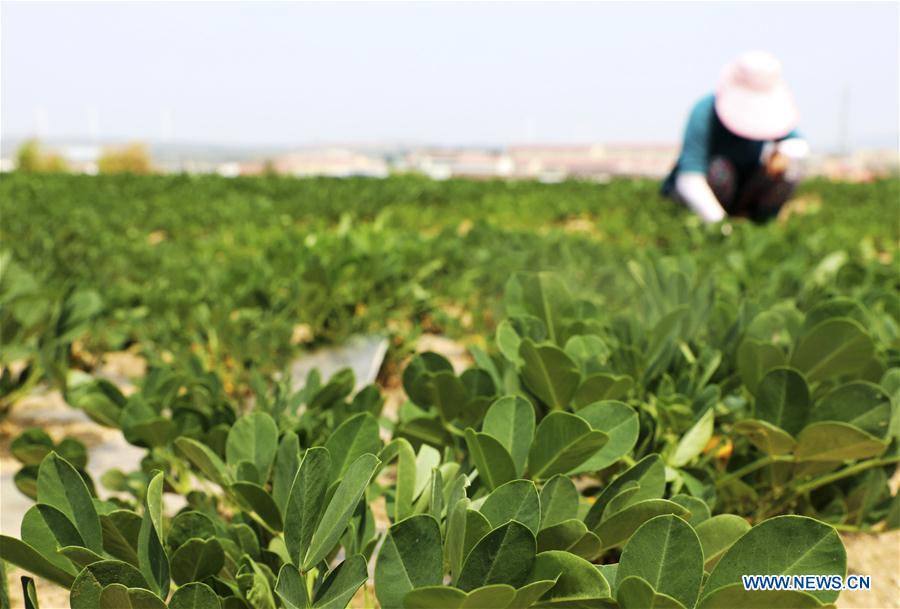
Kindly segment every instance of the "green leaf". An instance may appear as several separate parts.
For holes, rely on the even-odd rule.
[[[711,569],[718,561],[721,556],[741,537],[752,527],[744,518],[733,514],[718,514],[695,526],[695,530],[703,550],[705,565],[706,569]]]
[[[784,354],[777,346],[747,337],[741,343],[737,351],[737,368],[742,381],[751,393],[756,393],[759,381],[768,371],[776,367],[786,365],[786,359]]]
[[[183,437],[175,439],[175,446],[206,478],[225,488],[230,484],[230,478],[224,465],[219,457],[210,449],[205,445],[191,438]]]
[[[475,609],[498,608],[503,609],[509,606],[517,592],[510,585],[498,584],[479,588],[467,593],[461,590],[447,586],[429,586],[410,591],[403,600],[405,609]]]
[[[540,493],[541,519],[541,528],[549,527],[577,516],[580,496],[575,485],[569,477],[560,474],[553,477],[545,483]]]
[[[74,564],[81,568],[104,559],[105,558],[83,547],[77,546],[66,546],[59,549],[59,553],[66,557]]]
[[[573,404],[577,410],[595,402],[623,399],[628,393],[634,384],[632,378],[626,375],[617,375],[606,373],[596,373],[585,378],[579,386],[573,398]]]
[[[588,531],[575,543],[568,548],[568,551],[577,556],[592,561],[600,557],[603,551],[602,542],[598,536],[592,532]]]
[[[413,503],[416,499],[417,477],[417,463],[416,454],[410,443],[405,438],[397,438],[385,447],[379,456],[382,461],[386,463],[397,456],[396,481],[394,488],[394,508],[393,521],[399,521],[413,514]]]
[[[203,583],[191,583],[180,587],[175,591],[169,603],[169,609],[221,609],[221,604],[219,598],[211,588]]]
[[[564,283],[556,275],[544,272],[538,273],[515,273],[506,284],[504,299],[507,314],[511,316],[529,315],[540,319],[547,329],[551,341],[556,342],[561,335],[563,327],[563,320],[572,306],[572,299]]]
[[[323,513],[310,541],[309,549],[302,562],[301,569],[307,570],[316,565],[327,556],[338,542],[346,527],[353,512],[365,491],[380,462],[373,454],[363,454],[350,465]]]
[[[103,534],[103,548],[113,557],[138,567],[139,561],[137,554],[138,541],[141,522],[141,517],[133,512],[125,510],[116,510],[100,517]]]
[[[99,609],[166,609],[166,604],[157,596],[148,590],[137,588],[128,588],[118,583],[114,583],[103,588],[100,595],[100,602]]]
[[[74,525],[62,512],[51,506],[39,503],[35,506],[37,507],[47,527],[53,535],[58,547],[73,546],[78,546],[85,547],[86,545]]]
[[[455,577],[459,574],[467,550],[465,542],[468,533],[467,528],[469,513],[476,514],[474,522],[481,524],[483,529],[477,532],[482,536],[489,531],[490,525],[485,517],[478,512],[468,509],[471,503],[469,499],[462,497],[448,509],[445,534],[444,553],[444,558],[450,569],[451,574]],[[475,544],[476,539],[471,545]]]
[[[630,452],[637,442],[639,431],[639,421],[638,416],[634,409],[621,402],[609,400],[589,404],[578,410],[576,414],[587,421],[593,429],[605,433],[609,438],[606,444],[592,457],[577,469],[583,471],[599,471],[611,465]]]
[[[72,405],[80,409],[91,419],[101,425],[113,428],[118,428],[123,409],[123,404],[120,404],[102,391],[92,391],[90,393],[80,396]]]
[[[795,447],[796,443],[790,434],[766,421],[747,419],[736,422],[733,429],[738,433],[747,437],[754,446],[767,455],[786,455],[792,453]]]
[[[272,581],[274,577],[268,567],[263,566],[252,560],[244,559],[246,573],[243,577],[247,583],[244,594],[249,605],[254,609],[276,609],[275,599],[272,594]]]
[[[569,406],[582,380],[577,366],[566,353],[557,347],[550,345],[537,345],[529,339],[523,339],[518,351],[523,363],[519,374],[529,390],[533,393],[553,410],[563,410]]]
[[[283,564],[278,574],[275,587],[275,593],[281,600],[287,609],[311,609],[312,605],[310,600],[306,582],[296,566],[292,564]]]
[[[703,574],[704,556],[697,534],[684,520],[672,515],[663,515],[651,519],[641,525],[624,546],[617,571],[617,585],[630,576],[637,576],[649,583],[653,590],[674,598],[687,607],[693,607],[699,594]]]
[[[802,326],[800,332],[801,335],[805,335],[813,329],[820,323],[836,317],[853,319],[863,325],[867,323],[867,316],[865,310],[860,303],[849,298],[837,297],[819,303],[807,312]]]
[[[742,582],[741,576],[746,574],[763,575],[846,575],[846,554],[840,538],[834,528],[810,518],[799,516],[780,516],[765,521],[755,526],[738,540],[727,550],[713,570],[705,584],[703,597],[721,587]],[[839,591],[822,590],[811,593],[822,602],[831,602],[837,599]]]
[[[4,561],[17,566],[35,575],[46,579],[66,588],[70,587],[75,578],[74,574],[57,566],[34,548],[26,543],[15,538],[0,534],[0,558]]]
[[[471,457],[478,471],[480,477],[489,489],[494,489],[516,477],[516,469],[511,457],[501,443],[492,436],[484,433],[476,432],[468,427],[465,431],[466,444]]]
[[[704,500],[694,496],[685,494],[678,494],[670,498],[672,501],[686,508],[690,513],[689,517],[685,520],[694,528],[700,523],[710,518],[711,515],[710,508]]]
[[[191,510],[178,513],[171,521],[166,539],[167,546],[172,552],[192,538],[207,539],[216,536],[216,528],[210,517],[203,513]]]
[[[332,457],[331,480],[338,480],[354,461],[365,453],[376,454],[383,448],[377,420],[370,413],[360,413],[347,419],[332,433],[325,445]]]
[[[662,497],[665,486],[665,468],[659,455],[651,454],[642,459],[606,486],[596,499],[585,518],[585,522],[589,529],[594,529],[605,517],[604,512],[611,501],[624,489],[634,483],[638,484],[638,490],[630,495],[630,503],[636,503],[640,501]]]
[[[32,578],[24,576],[21,579],[25,609],[40,609],[34,582]],[[3,579],[0,583],[0,606],[7,607],[11,606],[6,585],[6,579],[7,577],[5,567],[0,560],[0,575]]]
[[[9,447],[10,453],[24,465],[39,465],[44,458],[55,449],[55,444],[50,436],[44,430],[37,428],[30,428],[20,433],[11,443]]]
[[[234,552],[232,556],[233,560],[240,560],[242,554],[247,554],[249,558],[256,559],[260,557],[260,547],[257,535],[253,528],[246,524],[239,522],[230,524],[226,527],[228,538],[220,538],[221,542],[231,541],[231,544],[223,544],[223,546],[228,552],[229,546],[233,548]]]
[[[367,560],[361,555],[357,554],[349,557],[331,571],[316,591],[313,605],[313,609],[343,609],[349,606],[351,600],[356,592],[366,581],[368,577]]]
[[[518,587],[524,584],[534,560],[536,543],[534,534],[524,525],[515,521],[511,521],[487,533],[472,549],[465,560],[456,584],[461,589],[467,591],[483,586],[494,584],[508,584],[514,587]]]
[[[292,431],[288,431],[283,436],[276,454],[272,486],[272,496],[281,514],[286,514],[288,499],[293,482],[302,460],[298,435]]]
[[[480,512],[473,509],[467,509],[465,513],[465,522],[464,535],[460,560],[459,567],[456,571],[457,576],[461,572],[465,559],[478,542],[491,532],[491,527],[490,523],[484,515]]]
[[[440,467],[441,457],[440,451],[430,446],[424,444],[420,447],[416,456],[415,465],[415,483],[413,495],[413,500],[418,499],[428,486],[434,468]]]
[[[616,598],[620,609],[685,609],[684,605],[673,597],[656,591],[644,578],[632,575],[619,582],[616,588]]]
[[[205,540],[194,538],[181,545],[173,554],[171,562],[172,579],[180,586],[192,582],[201,581],[211,576],[218,574],[225,564],[225,555],[222,547],[218,540],[214,538]]]
[[[607,564],[596,565],[597,568],[608,582],[615,582],[617,577],[618,563],[613,563]]]
[[[170,584],[170,567],[163,543],[162,533],[163,513],[163,491],[164,475],[160,471],[150,480],[144,500],[144,511],[139,533],[137,553],[139,558],[141,573],[150,585],[150,589],[163,598],[167,597]],[[127,586],[131,587],[143,587],[141,586]]]
[[[71,609],[98,609],[100,605],[100,599],[103,589],[112,584],[119,584],[128,588],[148,588],[147,582],[138,570],[124,562],[112,560],[105,560],[86,566],[79,574],[71,586],[70,595],[70,601]]]
[[[21,541],[38,553],[57,568],[70,574],[75,577],[81,568],[74,565],[66,558],[58,552],[58,541],[50,529],[39,507],[33,506],[24,513],[20,527]]]
[[[467,593],[457,588],[441,585],[431,585],[409,590],[402,599],[402,608],[407,609],[460,609],[467,598]]]
[[[425,352],[416,355],[410,362],[404,370],[402,378],[403,387],[407,396],[416,404],[423,406],[430,405],[429,396],[424,390],[423,386],[419,384],[421,377],[427,373],[436,373],[444,371],[452,373],[453,368],[449,361],[434,352]]]
[[[226,462],[233,467],[237,467],[240,462],[245,461],[253,464],[258,474],[260,482],[266,481],[278,447],[278,431],[276,423],[271,416],[263,412],[254,412],[237,419],[228,434],[226,442]]]
[[[506,450],[511,457],[515,468],[515,476],[521,476],[524,471],[535,428],[535,415],[533,406],[526,400],[517,396],[506,396],[495,401],[485,414],[482,431],[496,439]]]
[[[548,527],[543,528],[537,536],[537,551],[540,552],[552,550],[564,550],[568,551],[584,537],[589,532],[584,522],[575,518],[571,518]]]
[[[712,436],[714,425],[714,410],[710,407],[691,428],[683,435],[669,459],[669,465],[673,467],[683,467],[689,463],[702,452]]]
[[[552,412],[543,419],[537,428],[529,455],[528,469],[531,476],[537,479],[549,478],[557,474],[570,472],[595,455],[606,443],[609,437],[604,433],[592,429],[589,423],[580,417],[566,412]]]
[[[564,351],[578,363],[581,371],[585,374],[590,374],[599,370],[603,369],[610,355],[610,349],[601,337],[591,334],[572,335],[565,343]]]
[[[440,584],[442,577],[441,533],[439,523],[432,517],[424,514],[410,517],[391,526],[379,554],[375,569],[375,589],[377,598],[382,609],[393,609],[403,607],[403,600],[407,593],[415,588]]]
[[[591,531],[602,539],[604,550],[624,545],[635,531],[643,524],[654,517],[670,514],[681,517],[687,517],[689,513],[687,509],[678,504],[668,500],[660,499],[650,499],[635,503],[610,516]]]
[[[150,448],[165,446],[178,434],[175,422],[170,419],[159,416],[158,412],[142,400],[138,393],[127,402],[118,423],[122,429],[124,437],[129,443]]]
[[[260,485],[249,482],[238,482],[228,487],[240,499],[244,507],[258,515],[261,521],[274,532],[283,531],[283,524],[280,511],[273,498]]]
[[[877,456],[883,453],[887,447],[886,443],[871,435],[849,424],[834,422],[822,422],[808,425],[799,434],[794,454],[797,462],[828,462],[863,459]]]
[[[307,450],[290,490],[285,516],[285,525],[284,536],[287,549],[293,563],[299,565],[308,552],[313,534],[319,521],[328,487],[331,468],[331,460],[328,450],[322,447],[315,447]]]
[[[72,465],[54,453],[49,453],[40,464],[37,483],[39,501],[59,510],[75,527],[83,540],[86,547],[98,553],[102,553],[102,529],[91,495],[82,477]]]
[[[13,477],[13,481],[17,489],[26,496],[33,500],[37,500],[37,478],[39,470],[39,466],[24,466],[15,473]]]
[[[804,373],[810,383],[857,371],[870,359],[874,351],[874,343],[859,323],[850,319],[840,318],[833,318],[820,323],[801,339],[794,351],[791,361],[791,365]]]
[[[852,425],[879,439],[885,439],[888,433],[892,414],[891,397],[878,385],[864,381],[854,381],[841,386],[828,393],[817,403],[810,414],[809,423],[825,421],[842,422]]]
[[[513,600],[505,609],[526,609],[534,604],[552,588],[557,584],[557,578],[552,579],[540,580],[532,581],[517,589]]]
[[[779,367],[771,370],[764,375],[758,384],[755,405],[755,417],[768,422],[793,436],[800,432],[806,422],[810,404],[810,396],[806,381],[800,373],[790,368]]]
[[[512,586],[504,584],[494,584],[481,587],[471,591],[467,594],[465,599],[460,607],[462,609],[474,609],[497,608],[506,609],[516,596],[516,590]]]
[[[570,553],[561,551],[540,552],[534,559],[533,566],[527,578],[528,582],[556,580],[556,584],[541,598],[541,606],[580,606],[570,601],[606,598],[610,596],[610,585],[597,568],[589,562]]]
[[[786,590],[750,591],[744,589],[743,583],[738,583],[717,588],[702,599],[697,609],[758,609],[762,607],[766,609],[816,609],[824,607],[816,597],[809,593],[795,590]]]
[[[432,373],[423,374],[418,383],[418,392],[423,396],[425,401],[423,405],[435,407],[443,420],[448,422],[456,419],[462,412],[463,406],[468,400],[468,393],[461,379],[451,371],[440,371]]]
[[[428,504],[428,512],[437,519],[442,519],[444,514],[444,487],[443,476],[439,468],[435,468],[432,472],[431,485]]]
[[[489,521],[492,529],[514,520],[526,526],[536,535],[539,529],[541,517],[541,506],[539,494],[534,483],[527,480],[513,480],[499,487],[490,493],[479,510]]]

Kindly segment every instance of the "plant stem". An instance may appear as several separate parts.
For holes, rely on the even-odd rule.
[[[788,455],[769,455],[759,459],[720,478],[716,482],[716,486],[721,486],[732,480],[741,478],[748,474],[768,465],[778,462],[791,461],[792,457]]]
[[[862,462],[855,465],[826,476],[821,477],[796,487],[793,491],[795,495],[805,494],[826,485],[869,469],[885,465],[895,464],[900,462],[900,456],[893,456],[880,459]]]

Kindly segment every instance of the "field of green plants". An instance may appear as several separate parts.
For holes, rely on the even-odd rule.
[[[832,607],[840,591],[746,591],[741,575],[847,575],[847,557],[839,532],[879,532],[900,528],[900,499],[890,483],[900,461],[900,180],[856,184],[806,183],[784,218],[763,227],[739,221],[709,227],[659,196],[654,182],[562,183],[331,179],[27,175],[13,172],[0,178],[0,419],[34,391],[59,390],[67,404],[146,452],[139,471],[112,470],[95,480],[86,472],[90,451],[78,440],[28,428],[2,444],[20,464],[14,484],[36,503],[22,519],[20,536],[0,536],[0,561],[69,590],[71,609],[340,609],[347,606],[418,609],[614,608],[723,609]],[[285,369],[297,355],[360,334],[386,335],[391,346],[377,383],[356,392],[350,370],[292,387]],[[130,392],[97,373],[107,354],[126,350],[147,360],[147,373]],[[470,364],[460,369],[438,353],[415,351],[422,334],[445,335],[467,346]],[[40,606],[33,579],[21,579],[27,609]]]

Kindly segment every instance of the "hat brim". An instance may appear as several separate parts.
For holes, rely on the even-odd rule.
[[[727,129],[744,138],[763,141],[781,138],[787,135],[798,125],[798,112],[792,94],[786,85],[782,82],[764,91],[757,90],[738,84],[726,76],[722,81],[716,93],[715,108],[717,115]]]

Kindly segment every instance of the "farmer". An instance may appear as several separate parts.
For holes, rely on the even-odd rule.
[[[809,146],[795,130],[798,120],[798,113],[791,94],[783,79],[780,61],[774,55],[753,50],[742,55],[726,67],[716,91],[697,102],[689,116],[680,155],[675,166],[663,185],[662,193],[684,204],[707,222],[718,222],[729,216],[744,216],[760,222],[773,218],[791,195],[799,177],[799,163],[808,154]]]

